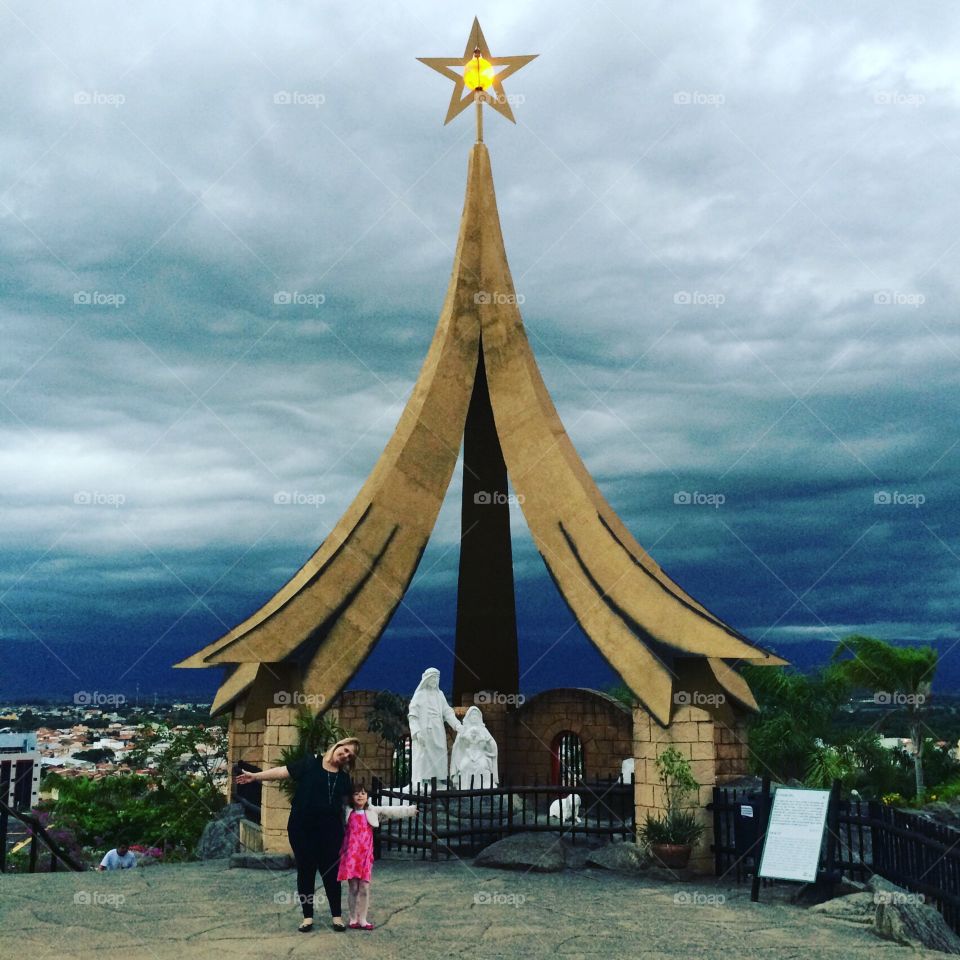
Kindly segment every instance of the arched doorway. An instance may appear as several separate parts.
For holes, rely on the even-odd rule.
[[[551,776],[553,783],[561,786],[570,787],[575,786],[585,776],[585,768],[583,744],[579,736],[572,731],[567,730],[557,733],[551,744]]]

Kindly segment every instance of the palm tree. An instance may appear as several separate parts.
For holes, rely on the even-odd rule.
[[[860,635],[853,635],[841,641],[834,653],[832,660],[837,670],[855,686],[875,691],[876,702],[905,707],[913,750],[917,800],[922,802],[925,788],[922,760],[924,739],[921,730],[938,658],[938,652],[930,647],[897,647],[878,639]]]

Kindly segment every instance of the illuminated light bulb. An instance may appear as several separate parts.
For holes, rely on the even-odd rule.
[[[465,87],[474,90],[485,90],[493,86],[494,76],[494,70],[490,62],[476,54],[464,67]]]

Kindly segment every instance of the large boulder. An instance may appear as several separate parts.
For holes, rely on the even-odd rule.
[[[201,860],[228,858],[239,849],[239,822],[243,815],[243,807],[238,803],[232,803],[223,808],[218,815],[205,826],[195,851],[197,857]]]
[[[910,892],[875,873],[868,881],[876,905],[874,923],[874,928],[878,936],[914,948],[926,948],[960,956],[960,938],[951,929],[938,911],[925,903],[923,895]]]
[[[882,901],[876,906],[875,929],[880,937],[914,948],[926,948],[960,956],[960,938],[950,928],[939,912],[927,904],[913,900],[904,902],[892,897],[890,901]]]
[[[822,914],[829,917],[856,923],[870,924],[874,922],[877,906],[874,892],[865,891],[839,897],[815,905],[810,908],[811,912]]]
[[[540,872],[554,872],[563,870],[566,864],[566,843],[555,836],[544,833],[518,833],[493,843],[480,852],[473,862],[477,866]]]
[[[634,842],[621,842],[609,843],[595,850],[589,852],[586,858],[586,866],[627,873],[640,873],[645,872],[649,869],[651,861],[649,855],[643,847]]]

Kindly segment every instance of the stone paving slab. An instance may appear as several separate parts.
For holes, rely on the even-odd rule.
[[[718,885],[711,879],[676,885],[596,870],[547,874],[530,874],[477,868],[468,862],[379,861],[374,868],[371,919],[378,929],[337,934],[324,925],[306,936],[295,931],[300,918],[293,871],[231,870],[225,860],[107,873],[0,875],[0,958],[39,960],[252,960],[310,957],[428,960],[447,957],[496,958],[539,957],[656,960],[671,958],[715,960],[886,960],[943,960],[943,953],[909,950],[881,939],[863,926],[825,917],[785,901],[790,888],[765,888],[757,905],[749,901],[749,885]],[[326,904],[317,917],[326,922]]]

